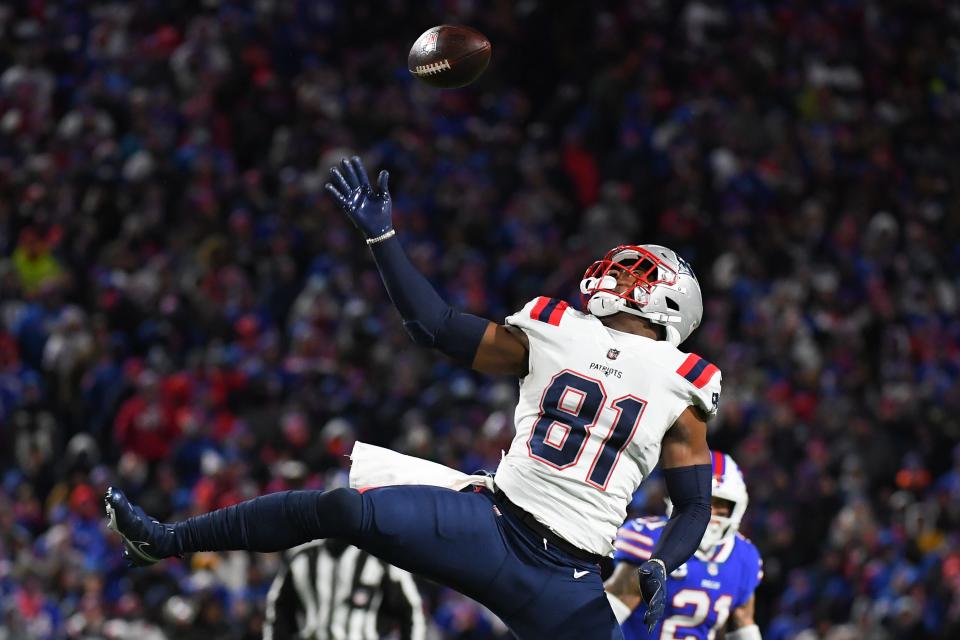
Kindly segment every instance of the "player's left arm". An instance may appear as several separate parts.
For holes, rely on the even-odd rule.
[[[754,619],[755,605],[755,596],[751,595],[748,601],[741,606],[734,609],[731,613],[729,624],[729,629],[724,636],[726,640],[762,640],[759,628],[756,624]]]
[[[737,541],[737,547],[742,549],[740,556],[744,565],[741,574],[741,587],[728,622],[728,630],[724,637],[729,640],[761,640],[760,630],[754,619],[755,613],[755,593],[756,589],[763,578],[763,561],[757,549],[747,539],[743,538]]]
[[[416,344],[437,349],[462,364],[486,373],[526,375],[528,363],[528,341],[523,332],[456,309],[446,302],[410,261],[396,236],[392,221],[392,202],[388,187],[388,173],[381,170],[374,190],[359,156],[341,161],[340,167],[331,169],[332,182],[324,186],[350,219],[364,234],[391,299],[403,318],[404,327]]]

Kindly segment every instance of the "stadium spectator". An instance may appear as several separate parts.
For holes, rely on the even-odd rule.
[[[564,288],[610,239],[664,242],[696,263],[705,294],[705,323],[690,346],[725,370],[725,398],[710,444],[735,455],[751,487],[751,507],[742,526],[766,559],[766,576],[757,593],[757,618],[766,638],[960,638],[960,322],[960,220],[956,158],[960,136],[960,11],[942,0],[889,3],[859,0],[745,2],[625,0],[611,3],[218,1],[205,3],[25,2],[0,5],[0,628],[11,637],[180,637],[195,625],[232,637],[257,637],[276,557],[247,559],[243,571],[182,570],[178,564],[129,574],[87,499],[120,476],[165,517],[191,513],[195,497],[226,501],[268,490],[287,461],[306,465],[309,487],[341,482],[352,437],[389,445],[463,469],[493,468],[511,436],[512,385],[478,378],[421,350],[411,350],[367,256],[320,190],[331,161],[358,151],[391,171],[399,195],[394,210],[414,262],[453,304],[499,319],[535,295],[572,297]],[[494,60],[476,86],[439,92],[414,81],[405,70],[407,47],[425,28],[444,22],[470,23],[492,39]],[[455,595],[426,591],[434,625],[450,638],[496,638],[497,622]],[[659,508],[660,489],[652,482],[635,499],[645,513]]]

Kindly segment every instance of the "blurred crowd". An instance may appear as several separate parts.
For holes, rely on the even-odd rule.
[[[742,465],[752,497],[743,530],[763,551],[767,574],[757,594],[758,620],[768,640],[879,640],[960,638],[960,38],[960,5],[947,1],[822,0],[557,3],[462,0],[21,1],[0,8],[0,638],[257,638],[276,556],[208,553],[128,572],[101,513],[102,491],[116,482],[156,517],[179,518],[278,489],[343,485],[354,439],[386,445],[469,471],[493,467],[511,439],[516,380],[479,377],[409,343],[359,236],[322,192],[329,166],[346,154],[361,153],[370,169],[390,168],[397,229],[417,266],[460,308],[498,320],[541,293],[575,301],[581,271],[608,248],[628,241],[665,243],[694,264],[705,292],[705,322],[686,346],[722,367],[725,388],[710,440]],[[492,39],[493,61],[485,76],[467,90],[439,91],[412,80],[405,67],[408,47],[423,30],[441,22],[471,24]],[[502,626],[470,601],[429,586],[427,599],[439,638],[504,638]],[[657,479],[642,487],[633,509],[663,511]]]

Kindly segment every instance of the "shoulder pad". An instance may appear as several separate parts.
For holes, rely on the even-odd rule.
[[[722,375],[719,368],[696,354],[688,354],[676,371],[677,375],[683,378],[690,398],[690,403],[696,405],[710,417],[716,415],[719,405]]]

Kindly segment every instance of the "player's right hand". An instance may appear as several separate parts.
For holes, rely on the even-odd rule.
[[[349,159],[343,159],[340,164],[340,168],[334,167],[330,170],[332,182],[325,184],[325,188],[332,196],[351,220],[368,239],[379,238],[392,230],[392,204],[388,188],[389,173],[384,169],[379,173],[377,191],[372,187],[360,158],[355,156]]]
[[[665,605],[666,585],[666,574],[665,567],[662,561],[654,559],[647,561],[640,566],[638,572],[641,593],[648,608],[643,620],[648,626],[648,633],[652,633],[654,628],[663,615]]]

